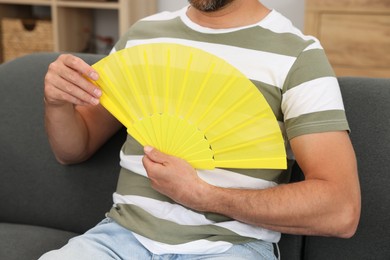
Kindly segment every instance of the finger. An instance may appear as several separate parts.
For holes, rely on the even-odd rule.
[[[57,88],[62,91],[67,93],[75,98],[91,104],[97,104],[100,97],[102,93],[100,89],[90,81],[83,76],[76,70],[69,67],[64,64],[66,57],[62,56],[54,62],[49,65],[48,72],[45,77],[45,96],[48,101],[53,101],[59,97],[49,95],[51,88]],[[76,90],[80,89],[84,91]],[[62,100],[56,100],[57,102]]]
[[[100,89],[94,84],[90,81],[80,72],[83,68],[76,67],[80,65],[76,65],[72,63],[74,67],[68,67],[65,63],[63,68],[54,68],[60,76],[61,77],[65,80],[74,84],[74,85],[78,86],[91,95],[96,97],[98,98],[100,97],[102,93]],[[81,64],[85,64],[84,61],[83,63],[79,63]],[[59,72],[58,69],[59,69],[61,70]],[[80,60],[82,59],[77,59]]]
[[[149,175],[149,171],[150,171],[152,166],[155,164],[154,162],[150,160],[146,154],[144,157],[143,155],[142,162],[144,167],[147,172],[148,176]]]
[[[51,72],[46,74],[45,81],[45,97],[48,102],[52,104],[56,104],[63,103],[63,101],[67,101],[76,104],[80,102],[74,100],[79,100],[91,104],[99,104],[99,99],[94,95],[92,95],[86,91],[78,85],[76,85],[69,81],[56,74],[56,72]],[[72,99],[68,99],[71,95]],[[63,97],[68,97],[67,100]]]
[[[54,105],[62,105],[66,103],[70,103],[76,105],[94,105],[99,103],[99,100],[93,97],[90,99],[85,100],[80,98],[75,95],[71,94],[73,92],[71,91],[67,92],[57,87],[51,86],[48,83],[45,88],[44,99],[47,104]],[[84,95],[85,97],[89,96],[86,92]],[[75,90],[76,89],[78,88],[74,86]]]
[[[169,155],[165,154],[154,148],[150,146],[145,146],[144,148],[144,152],[147,157],[152,161],[156,163],[162,164],[166,163],[169,159]]]
[[[161,164],[152,160],[148,155],[144,154],[146,155],[142,158],[142,162],[145,169],[148,177],[153,181],[155,180],[156,174],[160,174],[160,173],[164,172],[164,165]]]
[[[53,105],[61,105],[65,103],[70,103],[75,105],[79,105],[83,106],[92,104],[90,102],[86,102],[77,98],[73,96],[68,94],[68,93],[57,90],[57,93],[52,94],[52,96],[56,96],[56,99],[54,100],[45,96],[45,102],[50,104]],[[58,100],[62,100],[60,102],[56,101]]]
[[[75,71],[95,81],[98,80],[99,76],[97,72],[88,64],[85,61],[78,57],[73,55],[68,54],[60,55],[60,59],[62,59],[65,65]]]
[[[66,88],[62,90],[68,92],[74,91],[76,97],[81,99],[85,101],[87,101],[91,99],[93,100],[100,98],[102,94],[102,92],[99,88],[84,77],[81,75],[70,69],[66,69],[62,72],[61,77],[64,81],[62,82],[65,84],[58,85]],[[75,87],[76,89],[73,88]]]
[[[76,85],[63,79],[58,80],[60,81],[58,89],[60,90],[62,95],[61,99],[68,97],[67,100],[68,101],[75,104],[85,103],[93,105],[95,105],[99,104],[99,98],[93,95],[86,91],[78,85]]]

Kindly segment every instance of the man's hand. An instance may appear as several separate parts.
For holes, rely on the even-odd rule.
[[[194,168],[184,160],[176,157],[165,154],[151,147],[147,146],[144,149],[145,155],[143,159],[143,163],[146,170],[152,186],[155,190],[169,197],[178,203],[189,207],[193,209],[200,209],[202,198],[202,194],[204,194],[204,189],[210,188],[211,186],[199,178]]]
[[[88,80],[86,79],[88,78],[92,80],[97,80],[99,76],[95,70],[81,59],[75,56],[68,54],[63,54],[58,57],[57,60],[50,64],[45,79],[45,99],[48,104],[53,105],[63,105],[68,103],[78,105],[84,105],[88,104],[95,105],[99,104],[99,99],[102,93],[101,90]]]
[[[60,163],[67,164],[75,163],[83,161],[90,157],[101,145],[122,126],[110,113],[99,104],[99,98],[103,92],[89,80],[98,80],[98,75],[94,69],[81,59],[75,56],[68,54],[63,54],[50,64],[45,79],[44,93],[45,99],[45,126],[52,149],[57,159]]]

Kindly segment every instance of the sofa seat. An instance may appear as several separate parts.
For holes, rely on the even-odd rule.
[[[0,199],[0,260],[29,260],[38,259],[40,255],[47,251],[62,247],[71,237],[84,232],[100,222],[112,205],[112,194],[115,190],[120,168],[119,161],[119,151],[126,137],[126,132],[124,128],[114,136],[91,158],[86,162],[70,166],[60,165],[55,159],[48,142],[44,127],[43,91],[44,77],[50,63],[58,57],[59,53],[37,53],[32,55],[28,55],[0,65]],[[338,78],[351,130],[350,136],[357,156],[362,194],[362,214],[356,234],[350,239],[310,236],[283,235],[279,245],[282,259],[295,260],[343,260],[390,259],[390,198],[389,194],[390,180],[390,115],[390,79],[366,78]],[[91,65],[103,57],[102,55],[77,54]],[[299,166],[295,164],[292,170],[292,181],[302,181],[302,175]]]
[[[0,239],[0,259],[17,259],[22,255],[26,256],[30,259],[38,259],[43,253],[63,246],[71,238],[77,235],[77,233],[50,228],[38,226],[18,224],[0,223],[0,237],[5,239]]]

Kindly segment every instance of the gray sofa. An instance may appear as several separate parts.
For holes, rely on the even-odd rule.
[[[125,130],[121,131],[104,145],[90,160],[82,164],[70,166],[62,166],[57,163],[49,147],[44,128],[43,115],[43,80],[48,64],[57,57],[57,53],[43,53],[26,56],[0,65],[0,260],[27,260],[36,259],[44,252],[62,246],[70,238],[85,231],[100,221],[111,205],[111,197],[116,185],[119,169],[118,153],[126,134]],[[283,235],[280,245],[282,259],[354,259],[390,259],[390,130],[390,79],[348,78],[339,78],[351,129],[351,137],[357,154],[362,193],[362,216],[356,235],[350,239],[325,238],[321,237]],[[78,54],[87,61],[92,63],[103,57],[97,55]],[[301,173],[296,164],[292,181],[299,181]]]

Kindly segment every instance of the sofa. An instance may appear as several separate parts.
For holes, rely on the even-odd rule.
[[[50,149],[44,128],[43,109],[43,79],[48,66],[59,54],[55,53],[37,53],[22,57],[0,65],[0,260],[27,260],[36,259],[44,252],[61,247],[72,237],[84,232],[104,218],[106,212],[110,209],[119,171],[119,150],[126,137],[126,132],[124,128],[113,137],[89,160],[80,164],[69,166],[64,166],[57,163]],[[390,259],[390,79],[344,77],[339,79],[348,119],[352,130],[350,134],[357,155],[362,195],[362,213],[356,235],[349,239],[288,235],[283,234],[279,245],[282,259],[311,259],[315,260],[328,259]],[[94,54],[76,54],[91,64],[99,60],[103,56]],[[295,164],[291,181],[301,181],[302,175],[299,166]]]

